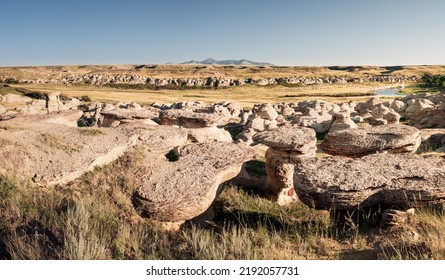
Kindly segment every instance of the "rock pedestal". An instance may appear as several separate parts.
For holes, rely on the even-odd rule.
[[[266,153],[266,164],[267,180],[265,190],[266,194],[280,205],[285,205],[298,200],[297,196],[294,189],[294,183],[293,176],[295,163],[302,158],[314,157],[316,149],[316,139],[314,129],[296,126],[287,126],[268,131],[258,133],[254,136],[254,140],[269,147]]]

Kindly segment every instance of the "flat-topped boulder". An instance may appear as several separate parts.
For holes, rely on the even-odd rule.
[[[230,143],[217,142],[215,143],[193,144],[181,148],[176,161],[163,161],[151,177],[140,179],[138,188],[134,195],[134,203],[137,208],[143,211],[143,215],[155,220],[165,222],[182,222],[198,216],[207,210],[222,190],[221,184],[233,178],[239,173],[244,162],[253,158],[253,154],[247,146]],[[145,163],[150,165],[150,161]]]
[[[101,118],[100,116],[99,125],[105,127],[114,127],[122,123],[126,123],[134,121],[152,120],[158,118],[159,112],[155,109],[148,110],[144,110],[140,108],[136,108],[132,108],[126,109],[117,108],[119,109],[106,110],[102,109],[100,112]]]
[[[255,141],[265,145],[269,147],[266,152],[266,166],[267,180],[265,186],[265,192],[269,197],[280,205],[285,205],[299,200],[294,191],[293,177],[294,165],[300,159],[315,156],[316,146],[316,135],[314,130],[309,128],[294,125],[292,126],[285,126],[272,130],[258,133],[253,137]]]
[[[294,125],[290,126],[284,126],[268,131],[261,132],[257,133],[254,137],[254,141],[261,143],[267,146],[276,150],[286,151],[299,153],[304,154],[313,153],[316,143],[316,134],[314,130],[310,128]]]
[[[296,165],[294,179],[295,189],[301,201],[308,205],[317,209],[336,210],[346,210],[373,206],[379,204],[392,207],[411,207],[415,205],[419,206],[439,202],[445,198],[445,158],[436,156],[425,157],[409,154],[375,154],[359,158],[331,157],[303,159]]]
[[[420,131],[414,127],[403,125],[386,125],[384,126],[379,126],[363,128],[336,131],[327,134],[321,145],[322,150],[326,153],[333,155],[352,157],[358,157],[384,151],[388,151],[394,153],[415,153],[421,142]]]
[[[224,117],[218,114],[214,113],[208,113],[196,112],[188,110],[170,109],[172,110],[165,110],[160,112],[159,117],[162,125],[174,125],[181,126],[187,128],[196,128],[209,127],[226,124],[228,120]]]
[[[159,128],[152,126],[136,125],[124,126],[115,129],[99,128],[80,128],[54,123],[54,114],[44,116],[18,117],[0,123],[0,173],[5,173],[22,181],[27,181],[31,180],[42,185],[49,185],[64,184],[76,179],[95,168],[112,162],[132,147],[136,145],[142,145],[155,150],[168,150],[175,146],[185,144],[187,140],[186,131],[173,127]]]

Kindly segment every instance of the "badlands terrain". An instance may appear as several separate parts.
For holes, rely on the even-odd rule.
[[[445,192],[445,119],[445,66],[341,67],[286,67],[266,65],[246,66],[192,65],[148,65],[9,67],[0,68],[0,259],[445,259],[445,217],[443,207]],[[379,90],[390,88],[401,90],[396,94],[378,95]]]

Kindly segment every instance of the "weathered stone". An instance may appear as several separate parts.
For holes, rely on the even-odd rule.
[[[6,112],[6,110],[1,104],[0,106],[0,115],[1,115]]]
[[[309,128],[294,125],[290,126],[283,126],[273,130],[269,131],[261,132],[257,133],[254,137],[254,141],[261,143],[271,148],[278,150],[286,151],[290,151],[302,154],[311,154],[315,151],[316,141],[316,135],[314,130]]]
[[[398,113],[391,109],[390,111],[383,115],[383,119],[385,119],[388,123],[389,124],[398,124],[401,116]]]
[[[246,128],[248,129],[244,129],[237,137],[238,142],[241,142],[247,144],[245,145],[249,145],[253,144],[253,136],[258,132],[251,128]]]
[[[257,115],[263,119],[270,120],[275,120],[278,116],[278,115],[277,111],[273,108],[271,104],[262,104],[258,109],[256,112]]]
[[[162,125],[176,125],[181,126],[187,128],[193,128],[208,127],[226,124],[228,120],[217,114],[207,113],[201,113],[185,110],[171,109],[173,110],[165,110],[160,112],[159,116]]]
[[[383,118],[384,115],[390,112],[389,108],[386,107],[382,104],[378,104],[372,111],[372,116],[377,119],[378,118]]]
[[[435,105],[425,99],[417,99],[405,109],[404,113],[405,117],[410,118],[425,109],[431,108]]]
[[[383,126],[388,124],[388,121],[382,118],[372,118],[374,117],[367,119],[368,123],[374,126]]]
[[[405,109],[406,105],[403,101],[395,99],[391,104],[390,107],[392,109],[399,113],[404,111],[403,110]]]
[[[192,219],[207,210],[222,190],[221,184],[235,177],[240,171],[243,163],[252,158],[253,154],[246,146],[229,143],[218,142],[213,143],[190,145],[181,148],[178,160],[172,162],[164,161],[158,172],[147,178],[140,180],[138,189],[134,195],[134,202],[136,207],[142,210],[144,215],[155,220],[166,222],[179,222]]]
[[[355,106],[355,110],[361,115],[365,113],[366,112],[372,112],[373,109],[379,105],[384,103],[384,101],[378,97],[373,97],[371,98],[365,102],[360,102]]]
[[[265,129],[265,120],[258,116],[256,116],[254,117],[248,121],[246,125],[246,129],[248,129],[250,128],[258,132],[264,131]]]
[[[354,157],[358,157],[384,151],[395,153],[414,153],[420,145],[421,140],[419,130],[413,127],[402,125],[389,125],[387,126],[378,126],[367,128],[363,128],[339,131],[327,134],[321,146],[324,152],[334,155]]]
[[[415,212],[414,208],[411,208],[406,211],[404,211],[393,209],[388,209],[383,212],[381,221],[380,225],[382,228],[395,227],[402,226],[407,223],[409,222],[410,218],[414,216]]]
[[[414,126],[418,128],[445,128],[445,103],[441,103],[432,108],[423,109],[423,110],[415,114],[412,114],[409,120],[409,124]]]
[[[418,155],[404,154],[376,154],[354,159],[342,157],[311,158],[302,160],[296,165],[294,179],[295,189],[301,201],[308,205],[317,209],[340,210],[369,207],[379,204],[392,207],[411,207],[415,204],[419,206],[440,201],[445,197],[445,159],[441,157],[430,157],[424,158]]]
[[[24,96],[13,94],[7,94],[3,96],[1,102],[6,103],[22,103],[31,102],[32,100],[31,98]]]
[[[78,127],[78,121],[81,117],[83,114],[83,112],[79,110],[69,110],[61,112],[48,114],[44,121],[45,122],[53,124],[57,124],[64,125],[72,127]]]
[[[155,109],[151,110],[146,110],[135,108],[131,108],[129,109],[117,109],[104,111],[103,108],[100,112],[101,117],[98,125],[104,127],[115,127],[122,122],[127,123],[133,121],[140,121],[149,120],[153,119],[158,118],[159,114]]]
[[[59,112],[61,110],[60,105],[61,107],[62,103],[60,100],[60,92],[50,92],[46,94],[46,102],[47,113]]]
[[[191,142],[196,143],[203,143],[219,141],[222,142],[232,142],[232,138],[229,132],[223,129],[221,129],[217,127],[206,127],[202,128],[197,128],[187,129],[188,134],[188,138]]]
[[[348,129],[354,129],[359,127],[353,122],[349,116],[349,113],[345,112],[341,113],[338,113],[333,116],[334,120],[331,125],[329,131],[330,132],[331,132]]]
[[[242,108],[240,104],[234,102],[230,102],[226,104],[223,105],[228,109],[228,110],[231,115],[232,118],[236,118],[239,117],[242,111]]]
[[[108,164],[116,159],[131,147],[139,144],[151,150],[169,149],[173,146],[186,144],[187,139],[185,131],[173,127],[162,128],[140,125],[141,126],[129,125],[113,129],[99,128],[76,128],[55,123],[60,122],[58,114],[48,114],[50,115],[27,116],[17,117],[7,121],[2,121],[2,125],[9,129],[0,131],[0,173],[6,173],[20,180],[32,180],[36,183],[46,185],[64,184],[76,179],[86,172],[92,170],[97,166]]]

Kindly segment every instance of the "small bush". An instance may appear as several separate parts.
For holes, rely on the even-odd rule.
[[[92,102],[92,100],[88,95],[84,95],[80,97],[80,100],[84,102]]]

